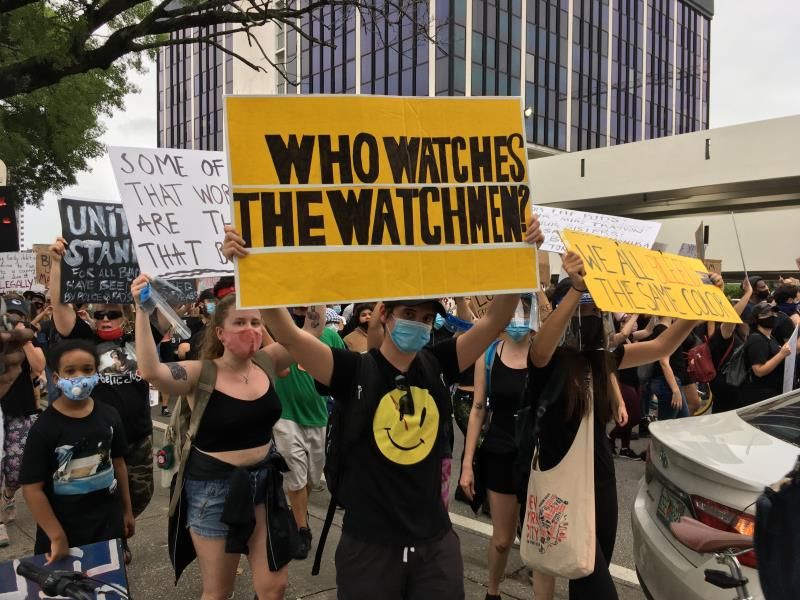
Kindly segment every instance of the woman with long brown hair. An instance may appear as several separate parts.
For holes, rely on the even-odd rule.
[[[613,387],[612,375],[615,371],[653,362],[671,354],[686,337],[696,323],[687,321],[678,321],[655,340],[619,346],[611,353],[606,347],[607,334],[604,330],[603,314],[594,303],[584,283],[585,270],[582,259],[571,251],[563,257],[563,267],[569,278],[560,282],[552,298],[554,310],[533,339],[529,353],[527,399],[535,412],[545,410],[539,425],[539,469],[546,471],[558,465],[568,452],[576,436],[581,422],[593,410],[594,420],[595,552],[594,573],[581,579],[571,580],[569,584],[569,600],[615,600],[618,596],[608,569],[615,542],[617,521],[616,483],[611,448],[606,435],[606,424],[614,417],[623,420],[619,412],[622,406]],[[541,406],[544,390],[556,398],[552,406]]]
[[[268,373],[255,365],[256,353],[266,353],[276,372],[289,367],[293,361],[279,344],[262,349],[263,330],[260,312],[256,310],[236,310],[235,295],[231,294],[220,300],[207,326],[207,334],[203,344],[203,360],[161,364],[154,344],[146,334],[149,330],[148,314],[138,309],[136,318],[138,362],[142,376],[164,393],[185,396],[193,409],[204,361],[212,361],[216,367],[216,380],[195,436],[185,469],[182,488],[172,492],[180,495],[182,510],[200,566],[204,600],[225,600],[232,594],[240,553],[246,553],[251,567],[254,589],[259,600],[278,600],[284,598],[291,553],[275,551],[272,537],[278,508],[271,503],[277,496],[282,509],[286,504],[280,484],[280,474],[273,464],[271,429],[281,414],[280,401]],[[232,503],[243,496],[246,503],[237,506],[251,513],[254,518],[248,537],[241,538],[241,511],[236,515]],[[133,282],[131,289],[137,304],[150,279],[144,274]],[[172,556],[178,577],[188,562],[176,552]]]

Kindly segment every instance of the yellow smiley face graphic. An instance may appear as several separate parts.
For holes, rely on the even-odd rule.
[[[434,399],[427,390],[411,386],[408,393],[413,400],[414,410],[413,414],[400,415],[400,400],[406,392],[396,389],[388,393],[381,399],[373,419],[373,431],[375,440],[379,450],[388,460],[401,465],[412,465],[424,460],[429,454],[436,442],[439,428],[439,411]]]

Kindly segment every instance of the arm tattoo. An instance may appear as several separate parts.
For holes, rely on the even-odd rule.
[[[484,408],[484,403],[482,402],[475,402],[473,406],[476,410],[483,410]]]
[[[172,377],[175,381],[181,381],[179,380],[187,381],[188,377],[186,369],[178,363],[165,363],[171,373]]]

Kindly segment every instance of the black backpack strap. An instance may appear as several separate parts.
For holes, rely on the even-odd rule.
[[[324,522],[320,535],[315,555],[311,573],[312,577],[318,575],[320,571],[322,557],[326,541],[335,515],[337,504],[335,497],[332,495],[329,503]]]

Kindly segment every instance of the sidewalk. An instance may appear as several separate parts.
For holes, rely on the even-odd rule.
[[[156,491],[150,506],[138,520],[136,534],[130,543],[134,558],[128,570],[128,575],[132,597],[143,599],[193,600],[201,596],[200,576],[196,561],[185,571],[178,586],[174,586],[172,569],[168,559],[166,532],[167,528],[168,490],[159,487],[160,473],[156,472]],[[286,595],[286,600],[336,600],[336,588],[333,558],[340,534],[341,512],[337,513],[337,518],[327,541],[320,574],[314,578],[310,574],[316,543],[328,504],[328,495],[326,491],[313,493],[309,510],[314,542],[309,558],[303,561],[294,561],[290,564],[289,585]],[[487,537],[456,525],[461,542],[464,561],[464,580],[467,600],[483,600],[485,596]],[[20,492],[17,497],[18,517],[7,529],[12,545],[0,549],[0,561],[32,555],[35,531],[35,525]],[[527,573],[516,548],[511,553],[507,570],[507,578],[501,589],[504,600],[531,600],[532,592]],[[235,598],[249,600],[253,597],[247,560],[243,559],[237,576]],[[643,596],[640,590],[617,583],[620,600],[640,600]],[[567,598],[565,583],[560,581],[556,597],[562,600]],[[376,598],[380,598],[380,591],[376,590]]]

